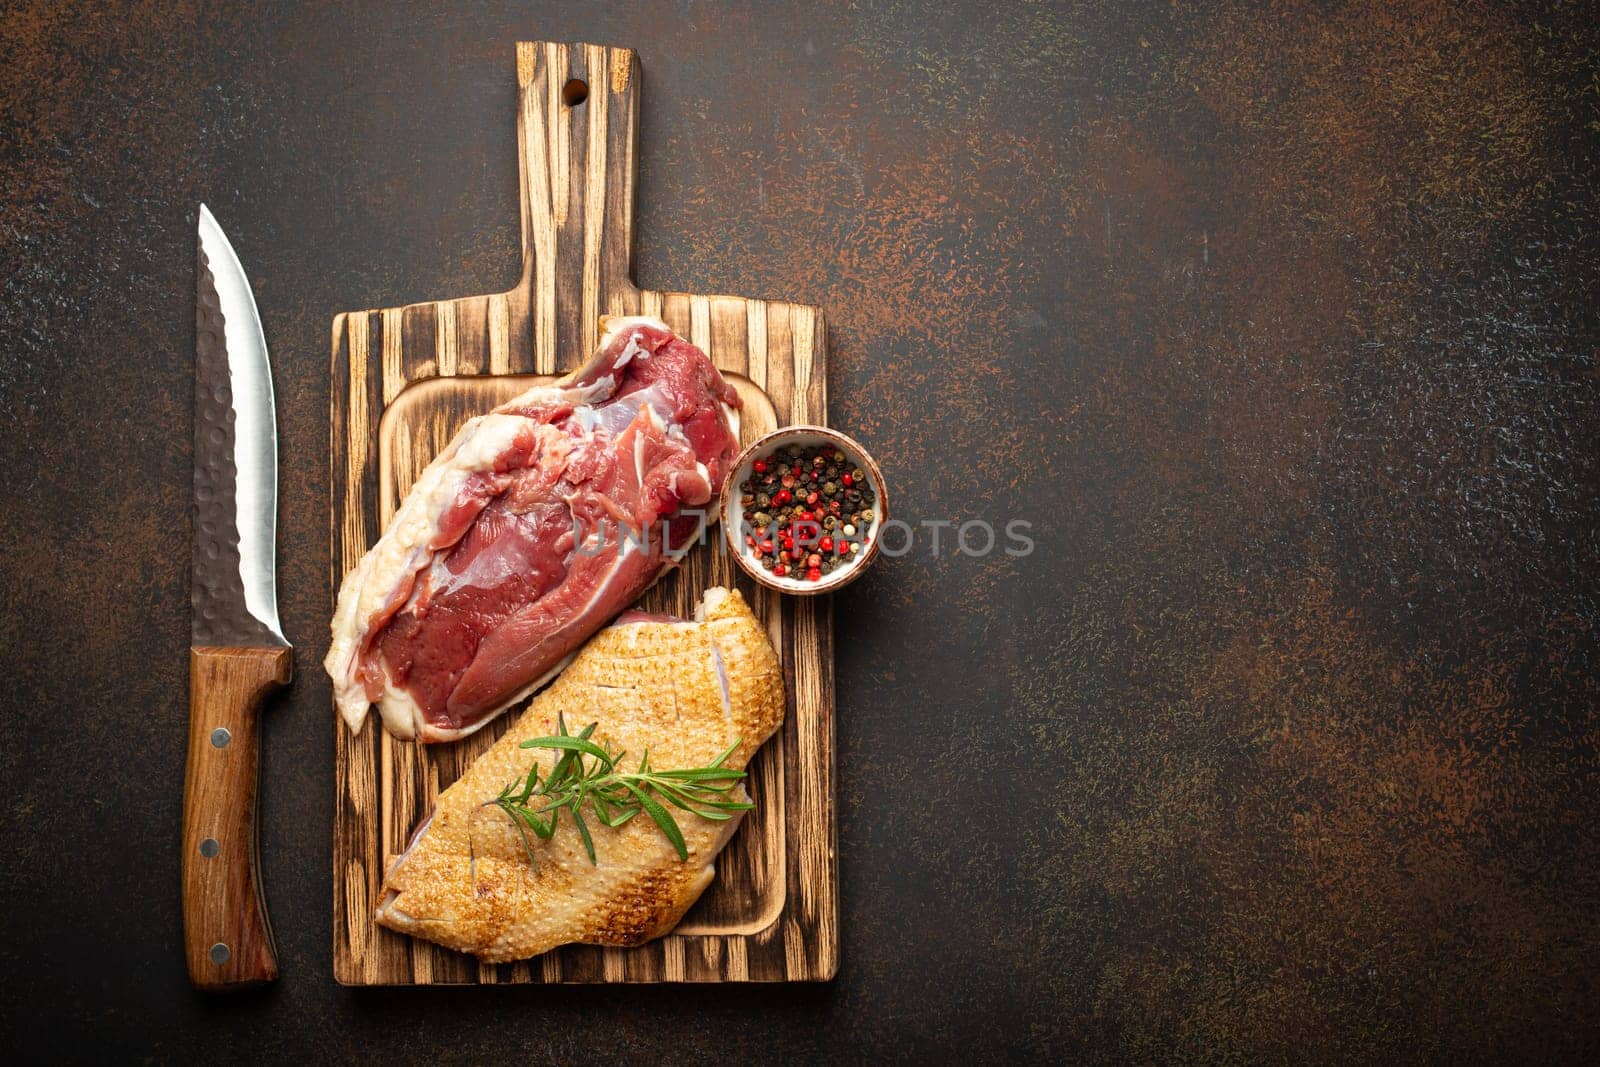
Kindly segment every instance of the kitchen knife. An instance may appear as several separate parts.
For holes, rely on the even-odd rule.
[[[291,680],[293,655],[278,620],[275,575],[277,472],[275,411],[269,359],[251,288],[231,246],[207,207],[200,205],[198,227],[190,715],[183,816],[182,879],[186,958],[192,984],[203,990],[227,990],[275,980],[277,973],[274,945],[259,877],[256,818],[259,759],[258,711],[267,694]]]

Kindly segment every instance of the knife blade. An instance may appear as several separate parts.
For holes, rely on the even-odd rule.
[[[198,227],[189,734],[183,811],[182,882],[186,959],[191,982],[199,989],[220,991],[272,981],[277,977],[276,954],[259,875],[256,812],[259,748],[258,716],[264,698],[292,677],[292,651],[278,620],[275,565],[277,475],[276,424],[270,362],[251,287],[228,239],[205,205],[200,205]]]

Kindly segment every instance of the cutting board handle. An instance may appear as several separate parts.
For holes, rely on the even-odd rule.
[[[517,295],[526,298],[536,373],[552,373],[583,361],[598,345],[598,318],[603,314],[630,314],[638,307],[639,295],[631,277],[640,67],[633,50],[581,43],[521,42],[517,45],[519,108],[517,123],[524,262]]]

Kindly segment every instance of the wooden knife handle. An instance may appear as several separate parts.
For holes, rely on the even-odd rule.
[[[183,811],[182,874],[186,958],[191,981],[199,990],[222,991],[276,980],[275,950],[259,879],[256,813],[259,760],[258,710],[266,694],[291,680],[292,656],[290,648],[191,648],[190,677],[190,724]]]

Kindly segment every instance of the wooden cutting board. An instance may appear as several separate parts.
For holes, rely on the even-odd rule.
[[[709,353],[747,400],[741,432],[746,441],[777,424],[826,422],[826,332],[817,308],[785,302],[640,290],[630,278],[641,70],[629,49],[534,42],[517,44],[518,136],[524,265],[519,283],[508,292],[339,314],[332,328],[332,577],[333,591],[377,538],[414,478],[464,421],[527,387],[584,363],[596,346],[600,314],[654,314]],[[760,751],[749,771],[756,806],[718,862],[718,877],[673,935],[631,950],[571,945],[527,962],[495,966],[380,928],[371,917],[383,871],[440,792],[501,735],[515,712],[453,746],[420,746],[390,738],[374,716],[356,737],[335,720],[334,965],[337,980],[350,985],[396,984],[816,980],[834,975],[838,954],[831,614],[827,598],[780,598],[739,577],[717,537],[643,598],[645,608],[686,613],[709,584],[738,584],[768,628],[784,664],[789,704],[784,728]]]

